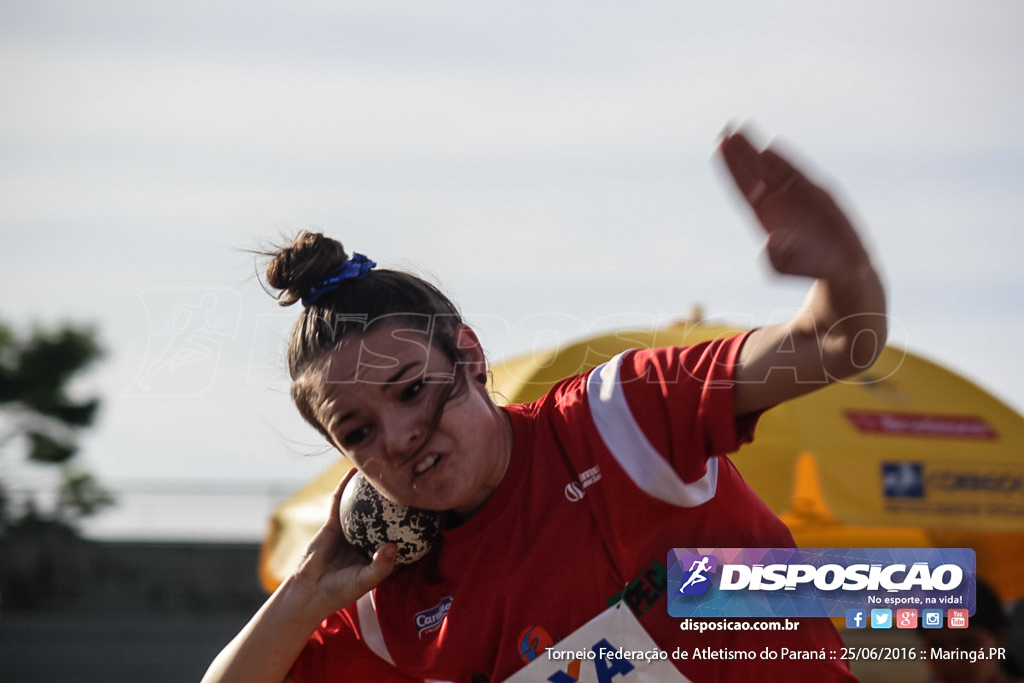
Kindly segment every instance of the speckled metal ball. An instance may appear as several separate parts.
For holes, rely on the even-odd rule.
[[[441,542],[440,513],[402,506],[382,496],[358,471],[348,482],[339,502],[341,526],[346,539],[367,558],[371,558],[378,548],[386,542],[397,543],[397,564],[402,565],[414,562],[422,558]]]

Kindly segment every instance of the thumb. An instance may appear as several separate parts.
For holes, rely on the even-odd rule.
[[[357,583],[360,594],[366,593],[374,588],[390,575],[392,574],[396,566],[397,550],[397,545],[393,543],[386,543],[380,547],[374,555],[370,564],[362,567],[357,577]]]

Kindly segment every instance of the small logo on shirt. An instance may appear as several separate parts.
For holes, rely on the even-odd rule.
[[[519,638],[519,650],[521,659],[528,664],[533,661],[553,646],[554,642],[549,633],[543,628],[539,626],[531,626],[524,630]]]
[[[601,480],[600,466],[595,466],[581,473],[578,480],[567,484],[565,488],[565,497],[571,502],[577,502],[584,497],[586,488]]]
[[[418,630],[418,634],[420,638],[425,634],[439,629],[451,607],[452,597],[453,596],[449,595],[441,599],[437,605],[426,610],[416,613],[414,616],[415,623]]]

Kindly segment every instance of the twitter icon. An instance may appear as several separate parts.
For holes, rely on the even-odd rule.
[[[889,609],[871,609],[871,627],[877,629],[888,629],[892,628],[892,611]]]

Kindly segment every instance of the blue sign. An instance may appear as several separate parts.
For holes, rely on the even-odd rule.
[[[784,548],[679,548],[669,551],[667,568],[668,610],[671,617],[845,617],[850,628],[892,628],[892,614],[899,609],[917,609],[925,620],[929,610],[967,609],[972,616],[975,608],[976,558],[973,548],[830,548],[808,549]]]

